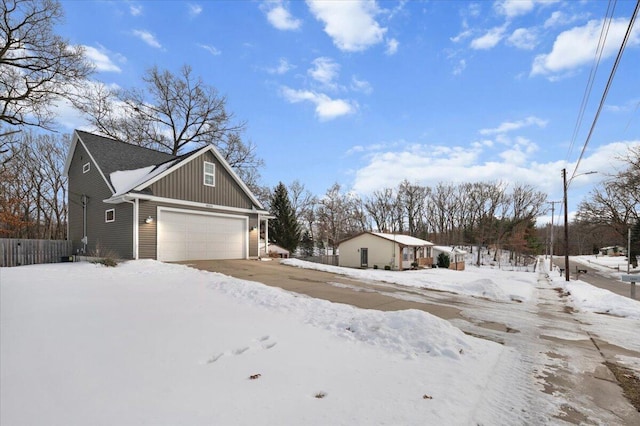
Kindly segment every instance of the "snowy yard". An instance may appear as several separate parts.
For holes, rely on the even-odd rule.
[[[517,359],[514,349],[464,334],[448,322],[421,311],[379,312],[303,297],[257,283],[154,261],[131,261],[112,268],[86,263],[40,265],[0,269],[0,425],[98,425],[303,424],[307,425],[374,424],[525,424],[530,395],[517,391],[512,382],[521,378],[497,372],[500,365]],[[341,270],[365,279],[381,279],[403,285],[433,288],[517,305],[535,298],[536,273],[508,272],[487,268],[471,268],[463,273],[440,270],[398,272]],[[606,302],[619,307],[617,313],[629,317],[629,333],[639,322],[640,303],[613,295]],[[577,310],[598,311],[597,300],[604,299],[597,290],[585,290],[576,303]],[[496,394],[512,388],[508,411],[495,400]],[[316,267],[312,264],[289,261],[299,267]]]

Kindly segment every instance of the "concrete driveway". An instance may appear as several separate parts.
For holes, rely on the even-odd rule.
[[[325,300],[352,305],[360,308],[387,311],[414,309],[425,311],[447,320],[462,318],[459,309],[439,304],[406,300],[383,294],[396,292],[411,293],[411,289],[397,287],[356,280],[351,278],[326,272],[298,268],[281,264],[278,260],[268,261],[246,260],[203,260],[179,262],[198,269],[220,273],[244,280],[256,281],[271,286]]]

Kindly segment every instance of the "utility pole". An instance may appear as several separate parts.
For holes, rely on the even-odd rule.
[[[562,202],[560,201],[551,201],[547,203],[550,203],[552,206],[551,230],[550,237],[550,261],[549,272],[553,271],[553,264],[554,242],[554,218],[555,204],[559,204]]]
[[[570,281],[569,264],[569,249],[568,226],[568,212],[567,193],[567,189],[566,168],[562,169],[563,182],[563,186],[564,218],[564,229],[565,251],[565,281]]]
[[[631,273],[630,272],[631,256],[631,226],[629,226],[628,231],[628,238],[627,257],[628,262],[627,265],[627,274]]]

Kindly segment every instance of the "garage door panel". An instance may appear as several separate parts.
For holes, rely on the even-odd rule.
[[[247,249],[247,218],[216,215],[197,214],[186,212],[181,212],[161,209],[159,213],[158,228],[158,259],[168,261],[214,259],[240,259],[246,257]]]

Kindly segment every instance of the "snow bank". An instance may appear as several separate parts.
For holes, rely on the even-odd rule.
[[[483,392],[499,362],[512,353],[500,345],[467,336],[446,322],[420,311],[376,312],[303,297],[259,284],[156,261],[133,261],[111,268],[85,263],[39,265],[0,269],[0,424],[33,424],[64,425],[287,424],[323,425],[332,424],[471,424],[486,403]],[[490,417],[491,423],[522,423],[518,409],[510,419]],[[517,406],[524,406],[524,401],[512,401]]]
[[[440,268],[432,269],[397,271],[346,268],[320,264],[293,259],[283,259],[281,263],[301,268],[313,269],[347,276],[366,281],[381,281],[400,285],[438,290],[501,301],[529,301],[533,296],[537,275],[534,273],[507,271],[491,269],[488,275],[486,268],[471,267],[464,271],[455,271]]]

